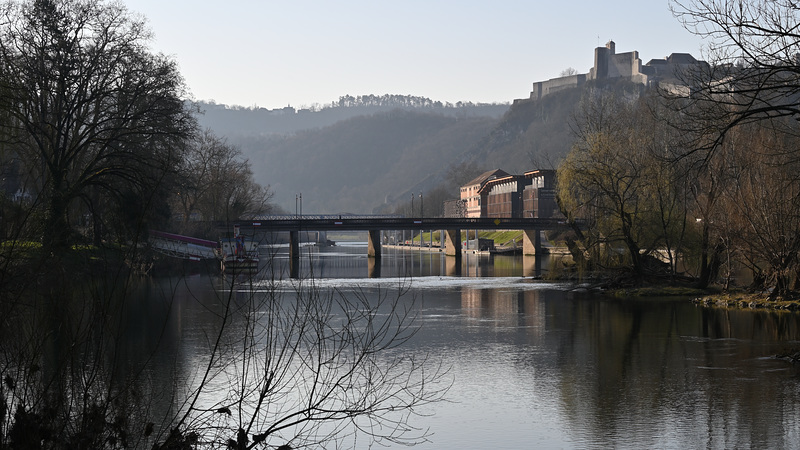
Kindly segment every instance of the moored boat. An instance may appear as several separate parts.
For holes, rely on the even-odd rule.
[[[238,225],[234,225],[233,237],[220,238],[219,256],[221,263],[221,268],[223,272],[231,274],[252,274],[258,271],[260,259],[258,253],[258,245],[254,240],[241,234]]]

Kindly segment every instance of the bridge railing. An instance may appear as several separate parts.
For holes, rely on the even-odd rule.
[[[398,216],[310,215],[298,216],[284,215],[282,216],[264,216],[250,221],[237,221],[236,225],[243,229],[282,231],[330,231],[339,229],[348,231],[367,230],[434,229],[534,229],[565,229],[572,226],[563,219],[557,218],[413,218]],[[218,228],[230,227],[230,223],[219,223]]]

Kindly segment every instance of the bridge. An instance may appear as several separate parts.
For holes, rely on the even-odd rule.
[[[523,234],[523,255],[534,255],[541,252],[541,231],[546,230],[566,229],[570,226],[562,219],[550,218],[410,218],[395,216],[312,215],[283,215],[281,216],[262,216],[252,220],[236,222],[242,231],[255,235],[259,233],[286,231],[290,232],[290,255],[292,259],[299,258],[299,232],[304,231],[368,231],[368,255],[373,258],[381,258],[381,231],[400,230],[442,230],[445,242],[445,255],[457,258],[461,257],[461,230],[521,230]],[[228,225],[220,222],[217,226],[223,228]]]
[[[289,232],[290,273],[296,276],[300,255],[299,246],[301,233],[310,232],[349,231],[368,231],[368,256],[377,263],[381,256],[381,231],[419,230],[441,230],[445,241],[444,254],[455,259],[457,264],[461,257],[461,230],[519,230],[523,232],[522,255],[535,255],[541,252],[541,231],[548,230],[567,229],[571,226],[562,219],[551,218],[410,218],[397,216],[317,215],[273,215],[258,217],[251,220],[238,220],[234,222],[214,222],[214,226],[224,234],[232,230],[234,224],[238,226],[240,232],[257,240],[259,235],[281,232]],[[200,259],[213,258],[219,243],[161,232],[151,231],[151,243],[158,249],[170,255],[187,259]]]

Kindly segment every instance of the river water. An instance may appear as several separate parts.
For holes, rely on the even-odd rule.
[[[568,284],[539,281],[531,277],[531,267],[521,257],[466,255],[457,276],[445,257],[424,251],[384,249],[378,277],[363,244],[322,249],[305,248],[300,277],[312,276],[319,288],[372,295],[400,282],[409,283],[409,295],[421,301],[420,330],[401,350],[428,354],[449,368],[453,383],[445,401],[422,409],[425,416],[412,419],[412,424],[432,431],[429,441],[414,448],[426,449],[503,448],[783,448],[800,446],[800,368],[774,355],[800,346],[800,316],[784,312],[712,309],[696,305],[684,298],[648,299],[609,299]],[[208,323],[214,317],[202,300],[204,289],[220,285],[215,276],[197,275],[179,283],[169,282],[179,301],[173,311],[172,330],[166,333],[187,371],[203,365]],[[265,270],[281,278],[288,272],[288,256],[283,248],[272,256]],[[535,267],[545,272],[558,261],[543,260]]]

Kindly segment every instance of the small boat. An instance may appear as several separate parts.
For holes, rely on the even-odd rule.
[[[222,271],[229,274],[253,274],[258,272],[260,258],[258,254],[258,245],[254,240],[241,234],[238,226],[234,226],[234,232],[233,237],[225,238],[220,239],[220,246],[217,251],[221,264]]]

